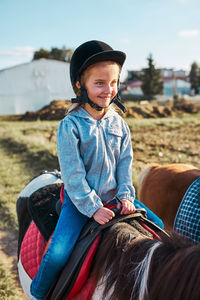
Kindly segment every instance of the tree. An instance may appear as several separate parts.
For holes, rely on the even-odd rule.
[[[36,60],[42,58],[47,58],[48,60],[49,56],[49,51],[43,48],[42,47],[39,51],[35,51],[33,56],[33,60]]]
[[[151,97],[158,94],[163,94],[163,83],[161,75],[160,70],[155,68],[153,61],[153,60],[151,53],[147,59],[148,61],[148,68],[144,68],[143,70],[143,74],[141,76],[142,85],[141,87],[144,94],[145,95]]]
[[[199,94],[200,86],[200,69],[195,61],[191,66],[191,69],[189,75],[189,80],[191,84],[191,90],[195,92],[194,93],[195,95]]]
[[[36,60],[41,58],[52,59],[58,60],[61,61],[70,62],[73,52],[73,50],[71,49],[67,49],[64,47],[61,49],[55,47],[53,48],[49,51],[43,48],[42,47],[39,51],[35,51],[33,56],[33,60]]]

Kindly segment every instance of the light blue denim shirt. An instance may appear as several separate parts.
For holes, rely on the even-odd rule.
[[[124,120],[114,110],[110,108],[101,120],[97,121],[83,108],[79,109],[68,114],[60,123],[57,133],[57,146],[58,156],[61,172],[61,176],[65,186],[65,190],[74,204],[81,213],[90,217],[102,206],[105,201],[110,200],[117,196],[121,199],[124,198],[134,202],[135,190],[132,184],[132,149],[130,133],[128,126]]]

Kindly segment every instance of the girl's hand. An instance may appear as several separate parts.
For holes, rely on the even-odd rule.
[[[93,215],[94,220],[100,224],[102,225],[108,222],[115,216],[114,212],[109,209],[102,206],[102,207],[99,208]]]
[[[130,214],[134,212],[135,211],[135,207],[133,203],[128,200],[124,198],[119,200],[122,202],[120,204],[120,201],[117,205],[117,208],[122,208],[120,214]]]

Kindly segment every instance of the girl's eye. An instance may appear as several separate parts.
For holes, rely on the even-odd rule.
[[[99,82],[101,81],[95,83],[99,86],[102,86],[103,84],[103,82]]]
[[[102,81],[98,81],[94,83],[98,86],[102,86],[106,83]],[[111,86],[113,87],[117,85],[118,81],[117,83],[117,80],[115,80],[111,82],[110,85]]]

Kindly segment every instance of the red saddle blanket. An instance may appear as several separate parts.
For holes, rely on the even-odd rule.
[[[47,243],[39,231],[34,222],[32,222],[27,231],[23,240],[21,247],[20,256],[23,267],[26,272],[31,279],[35,277],[38,271]],[[90,279],[84,287],[87,280],[91,266],[93,258],[95,254],[98,244],[100,235],[98,236],[92,245],[85,259],[78,276],[74,285],[70,293],[65,300],[76,299],[88,300],[90,299],[95,288],[96,283],[95,280]]]

